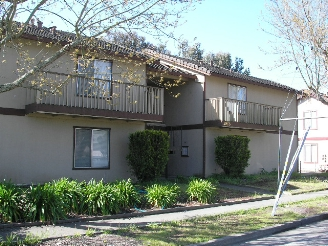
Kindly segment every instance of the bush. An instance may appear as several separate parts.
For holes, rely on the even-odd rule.
[[[144,131],[140,131],[130,134],[129,139],[129,153],[127,157],[128,162],[134,174],[138,180],[143,181],[149,181],[159,177],[164,173],[168,161],[169,143],[169,137],[167,133],[162,131],[150,130],[146,130]]]
[[[4,182],[0,183],[0,221],[1,223],[10,222],[16,222],[20,221],[23,217],[22,210],[23,202],[22,190],[10,182]]]
[[[249,142],[249,138],[242,136],[237,136],[230,135],[226,136],[218,136],[215,140],[216,147],[215,150],[215,159],[216,163],[220,166],[227,175],[234,177],[238,177],[242,176],[245,170],[248,165],[248,161],[250,157],[250,151],[248,147]]]
[[[146,196],[147,200],[152,206],[164,208],[172,207],[177,202],[177,198],[179,194],[179,188],[176,184],[170,185],[169,185],[154,184],[147,188],[146,189],[147,193]]]
[[[213,185],[210,181],[196,178],[193,178],[189,183],[188,187],[186,191],[189,197],[189,200],[195,200],[201,203],[210,203],[214,202],[217,192],[215,185]]]

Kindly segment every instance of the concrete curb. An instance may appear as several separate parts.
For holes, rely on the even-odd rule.
[[[197,244],[193,244],[188,246],[202,246],[200,245],[214,246],[218,245],[223,246],[233,245],[269,236],[282,232],[293,229],[310,224],[320,221],[328,219],[328,213],[321,214],[302,219],[274,226],[261,229],[254,231],[248,232],[241,234],[237,234],[217,239],[210,240],[210,241]]]
[[[113,215],[101,216],[86,217],[61,220],[56,221],[56,223],[44,222],[26,222],[20,223],[0,224],[0,230],[3,229],[22,227],[42,226],[47,225],[54,224],[58,225],[62,224],[78,222],[83,222],[103,220],[113,219],[142,217],[144,216],[162,214],[177,212],[181,212],[215,207],[226,206],[237,204],[243,204],[241,203],[260,201],[265,200],[269,200],[275,197],[272,196],[268,196],[270,197],[256,198],[252,199],[229,202],[217,203],[204,205],[185,207],[181,207],[164,209],[148,211],[144,212],[132,213],[117,214]]]

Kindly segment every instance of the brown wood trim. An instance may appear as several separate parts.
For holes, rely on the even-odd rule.
[[[289,130],[281,130],[281,134],[284,135],[292,135],[293,133],[293,131]],[[275,132],[277,131],[272,131],[274,132],[270,132],[268,133],[278,134],[279,132],[280,131]],[[298,136],[298,131],[295,131],[295,135]]]
[[[147,66],[147,72],[157,72],[165,75],[166,74],[179,77],[180,76],[184,78],[192,79],[196,79],[198,78],[194,75],[181,73],[167,70],[163,70],[157,69],[150,67]]]
[[[0,114],[5,115],[23,116],[25,116],[25,109],[8,108],[6,108],[0,107]]]
[[[216,121],[204,121],[204,126],[207,127],[219,127],[219,128],[223,127],[222,121],[218,120],[214,120]]]
[[[258,130],[273,131],[278,131],[279,129],[279,127],[277,126],[273,126],[257,124],[242,123],[238,122],[224,122],[223,125],[230,125],[228,126],[233,128],[250,129]]]
[[[204,127],[204,125],[202,124],[194,124],[190,125],[186,125],[172,126],[166,126],[165,129],[166,131],[181,130],[192,130],[203,129]]]
[[[26,105],[26,114],[35,113],[46,113],[71,115],[82,116],[98,117],[131,120],[135,120],[155,122],[163,122],[164,116],[162,115],[143,114],[139,113],[124,112],[108,110],[99,109],[95,109],[76,107],[61,106],[57,105],[37,104]]]
[[[228,128],[233,128],[242,130],[255,131],[264,131],[267,133],[278,134],[279,128],[278,126],[271,126],[256,124],[241,123],[235,122],[222,122],[218,120],[216,121],[207,121],[203,124],[184,125],[172,126],[165,126],[167,127],[159,126],[155,127],[151,126],[147,127],[147,129],[152,129],[156,128],[156,129],[168,131],[173,130],[190,130],[203,129],[207,127]],[[293,131],[286,130],[282,130],[280,134],[287,135],[292,135]],[[298,133],[296,130],[295,132],[296,136]]]
[[[228,128],[233,128],[245,130],[254,131],[264,131],[267,133],[278,134],[279,132],[279,127],[277,126],[271,126],[256,124],[243,123],[233,122],[222,122],[218,120],[216,121],[205,121],[204,126],[205,127],[209,127]],[[282,129],[281,134],[286,135],[292,135],[293,131],[291,130],[283,130]],[[295,131],[295,135],[297,136],[299,131]]]
[[[216,121],[205,121],[205,127],[217,127],[236,128],[248,130],[255,130],[274,131],[278,131],[279,129],[279,127],[277,126],[273,126],[257,124],[244,123],[238,122],[229,122],[225,121],[223,122],[218,120]]]

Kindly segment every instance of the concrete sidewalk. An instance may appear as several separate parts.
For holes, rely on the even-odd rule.
[[[53,225],[26,226],[22,227],[6,227],[0,228],[0,237],[4,238],[9,234],[13,233],[23,237],[28,234],[38,235],[42,238],[56,238],[69,236],[84,235],[89,228],[100,232],[104,230],[114,230],[131,225],[136,226],[144,226],[151,223],[160,223],[168,221],[175,221],[189,219],[197,217],[209,216],[227,213],[236,211],[260,208],[273,206],[274,202],[274,199],[263,200],[231,204],[232,205],[217,204],[212,207],[202,208],[199,207],[197,210],[182,211],[178,212],[174,209],[160,210],[156,212],[158,214],[151,214],[148,212],[133,214],[118,215],[102,217],[98,217],[93,221],[78,221]],[[280,200],[280,204],[284,203],[301,201],[319,197],[328,196],[328,190],[316,192],[296,195],[283,195]],[[223,240],[225,239],[220,239],[220,245],[224,245]],[[217,245],[213,242],[208,244],[211,245]]]

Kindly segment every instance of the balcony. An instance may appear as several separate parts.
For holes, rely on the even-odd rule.
[[[205,120],[207,126],[213,126],[232,127],[249,129],[268,130],[277,130],[279,125],[279,119],[281,115],[282,109],[281,107],[274,106],[250,102],[230,99],[220,97],[216,98],[210,98],[205,101]]]
[[[81,76],[53,73],[48,72],[42,74],[42,80],[46,85],[42,86],[41,90],[31,89],[27,89],[27,94],[26,113],[44,113],[57,114],[74,115],[109,118],[146,121],[151,122],[162,122],[164,109],[164,89],[162,88],[132,84],[94,78],[88,78]]]

